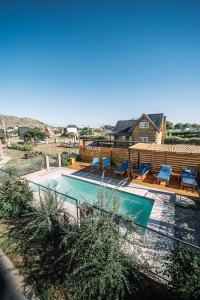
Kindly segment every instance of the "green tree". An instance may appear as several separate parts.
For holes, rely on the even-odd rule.
[[[35,141],[34,142],[45,140],[46,137],[47,139],[47,136],[45,132],[40,128],[34,127],[36,128],[29,128],[29,130],[27,132],[23,134],[23,138],[25,142]]]
[[[80,136],[83,136],[88,137],[92,135],[92,129],[88,127],[86,127],[82,128],[82,130],[80,132]]]
[[[174,128],[174,124],[172,122],[168,121],[166,123],[166,128],[167,130],[172,129]]]
[[[183,123],[178,123],[174,125],[174,128],[177,129],[183,129]]]

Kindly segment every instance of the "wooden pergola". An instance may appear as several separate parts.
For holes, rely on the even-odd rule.
[[[193,168],[195,172],[199,175],[200,163],[200,146],[191,145],[183,144],[170,145],[166,144],[156,144],[138,143],[129,147],[130,153],[130,161],[132,160],[131,157],[137,158],[138,164],[145,162],[150,162],[152,165],[152,170],[157,172],[162,164],[171,165],[173,169],[173,171],[179,173],[184,167],[189,168]]]

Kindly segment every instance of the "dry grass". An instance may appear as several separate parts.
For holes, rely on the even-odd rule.
[[[59,154],[57,153],[70,152],[76,152],[78,155],[79,150],[76,148],[71,148],[61,147],[61,143],[54,143],[52,144],[43,144],[37,145],[34,149],[34,150],[41,152],[46,155],[54,155],[52,156]]]

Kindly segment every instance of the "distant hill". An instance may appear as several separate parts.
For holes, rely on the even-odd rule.
[[[4,120],[6,128],[11,127],[17,127],[15,126],[24,127],[38,127],[42,128],[46,127],[50,127],[50,126],[38,120],[32,119],[33,118],[19,117],[6,115],[0,115],[0,128],[3,128],[2,120],[2,116],[4,117]]]

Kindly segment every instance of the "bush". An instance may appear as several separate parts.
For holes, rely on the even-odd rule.
[[[27,183],[17,179],[10,179],[12,180],[8,180],[1,186],[0,193],[0,217],[5,219],[6,218],[20,217],[24,214],[28,212],[33,201],[33,195]]]
[[[62,153],[61,154],[61,164],[64,168],[64,166],[68,166],[69,164],[68,159],[72,157],[74,157],[77,161],[77,158],[80,159],[80,155],[79,157],[76,153],[64,152]]]
[[[177,136],[174,136],[170,137],[165,137],[164,143],[167,144],[187,144],[196,145],[200,145],[200,138],[184,138]]]
[[[5,169],[6,172],[9,172],[10,175],[21,176],[38,171],[44,168],[45,168],[45,161],[44,156],[36,156],[38,157],[29,158],[26,160],[26,164],[24,164],[21,166],[17,167],[13,166],[7,167]]]
[[[19,150],[22,151],[29,151],[27,152],[33,151],[33,146],[31,144],[25,145],[27,144],[22,145],[17,143],[13,144],[11,144],[10,148],[13,149]]]
[[[126,296],[135,294],[140,290],[143,283],[143,278],[140,273],[143,267],[134,255],[126,255],[127,252],[123,250],[128,238],[128,229],[123,236],[119,236],[119,231],[113,217],[98,212],[94,217],[88,216],[83,218],[80,225],[75,222],[71,222],[71,218],[62,207],[61,203],[57,200],[54,193],[49,192],[30,212],[20,216],[16,214],[10,214],[11,220],[11,224],[8,236],[8,241],[16,245],[16,251],[22,256],[24,265],[23,272],[27,282],[33,286],[40,299],[67,299],[82,300],[91,299],[108,300],[127,299]]]
[[[200,299],[200,280],[199,282],[200,274],[200,253],[196,252],[192,249],[177,245],[173,247],[173,248],[170,254],[167,258],[169,260],[169,264],[167,267],[167,273],[169,276],[171,281],[171,285],[177,290],[184,299]]]

